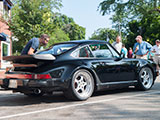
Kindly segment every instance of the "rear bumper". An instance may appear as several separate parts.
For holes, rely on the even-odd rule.
[[[4,80],[0,80],[0,86],[5,89],[13,90],[17,90],[25,88],[32,89],[36,88],[43,89],[50,89],[61,90],[66,89],[66,86],[62,79],[47,79],[37,80],[33,79],[35,80],[25,79],[26,80],[22,79],[24,80],[20,79],[2,79]]]

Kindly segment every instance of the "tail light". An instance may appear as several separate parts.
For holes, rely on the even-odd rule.
[[[51,79],[51,78],[50,74],[8,74],[7,73],[6,78],[10,79],[8,78],[21,79]]]
[[[33,79],[32,76],[32,74],[6,74],[6,77],[7,79],[12,78],[17,79],[15,78],[20,79]]]
[[[34,77],[32,78],[37,79],[51,79],[51,76],[48,74],[37,74],[33,75]]]

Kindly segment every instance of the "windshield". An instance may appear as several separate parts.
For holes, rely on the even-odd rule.
[[[37,54],[49,54],[58,55],[65,52],[66,51],[67,51],[76,46],[78,44],[59,44],[55,45],[49,49],[47,49],[43,51],[38,52]]]

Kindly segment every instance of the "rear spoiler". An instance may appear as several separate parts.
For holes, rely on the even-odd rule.
[[[14,63],[25,61],[29,61],[27,62],[31,61],[38,60],[55,60],[56,58],[51,54],[36,54],[34,55],[28,55],[14,56],[9,56],[3,57],[3,60],[10,61],[12,61]]]
[[[33,56],[35,59],[44,60],[55,60],[56,58],[51,54],[37,54]]]
[[[27,59],[32,59],[33,57],[34,56],[26,55],[22,55],[20,56],[7,56],[3,57],[3,60],[9,61],[13,61]]]

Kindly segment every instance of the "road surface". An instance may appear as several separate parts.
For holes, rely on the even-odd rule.
[[[109,91],[97,92],[90,98],[86,101],[72,101],[65,98],[62,93],[55,93],[52,95],[48,95],[38,98],[30,98],[22,94],[18,93],[13,93],[10,91],[0,91],[0,120],[65,120],[121,120],[160,120],[160,76],[158,76],[155,84],[150,91],[138,91],[132,88],[120,90]]]

